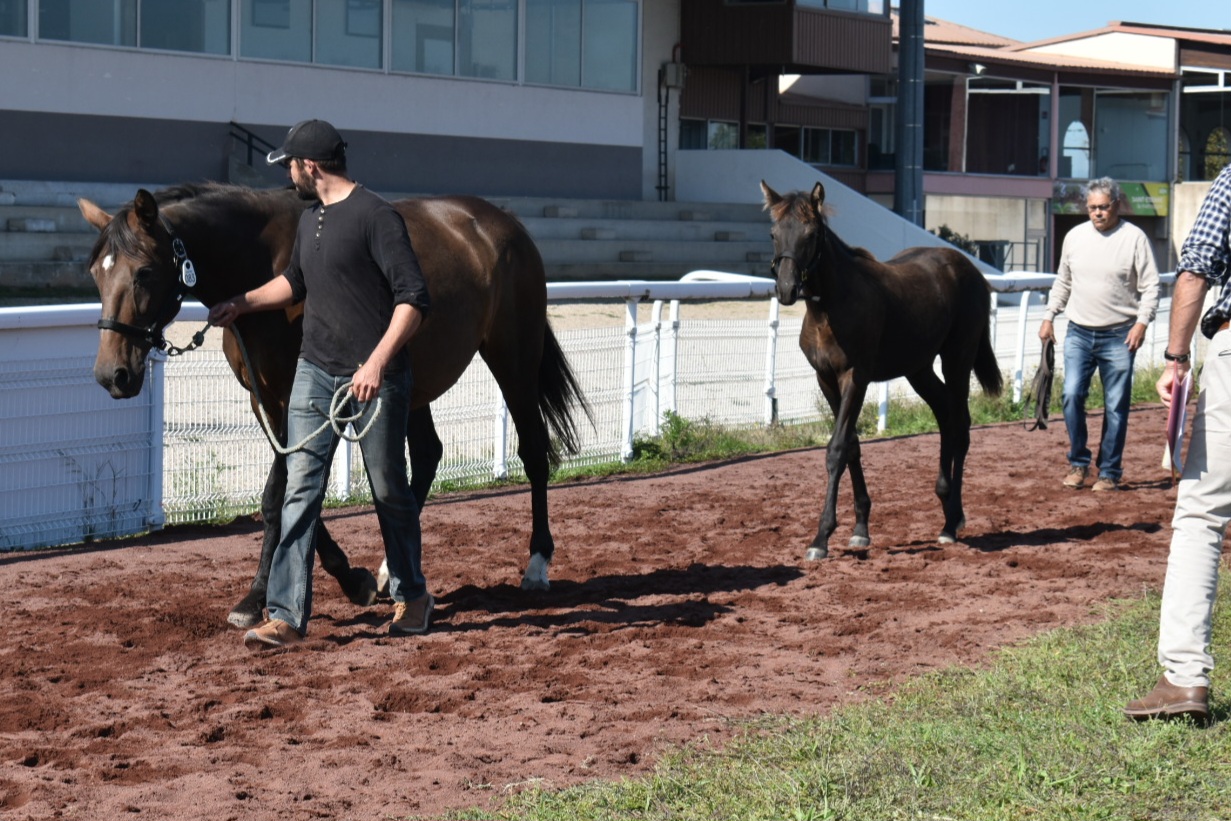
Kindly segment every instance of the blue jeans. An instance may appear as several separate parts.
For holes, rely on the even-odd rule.
[[[396,601],[412,600],[426,593],[426,583],[422,574],[419,508],[409,486],[405,454],[406,430],[412,375],[409,370],[385,373],[379,395],[382,407],[370,429],[359,442],[374,499],[390,574],[390,596]],[[282,514],[282,534],[272,561],[266,602],[270,618],[283,620],[305,635],[311,613],[315,531],[327,488],[330,468],[340,438],[328,425],[298,450],[287,456],[288,483]],[[288,444],[298,444],[325,422],[335,391],[351,377],[334,377],[302,358],[298,364],[289,405]],[[365,429],[377,405],[373,401],[354,424],[357,431]],[[339,411],[340,415],[352,415],[359,406],[352,396]]]
[[[1099,477],[1120,480],[1122,476],[1122,457],[1126,439],[1135,353],[1129,351],[1125,342],[1134,322],[1108,328],[1092,329],[1069,322],[1064,345],[1064,364],[1063,411],[1070,441],[1069,464],[1075,467],[1088,468],[1091,464],[1091,452],[1087,444],[1088,438],[1085,406],[1092,377],[1097,368],[1103,387],[1105,413],[1097,463]]]

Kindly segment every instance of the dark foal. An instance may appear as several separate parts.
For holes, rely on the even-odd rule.
[[[801,348],[817,373],[820,388],[834,415],[834,429],[827,450],[828,485],[817,532],[805,558],[824,559],[836,523],[836,505],[840,476],[849,469],[854,497],[856,519],[850,547],[869,546],[868,521],[871,503],[861,463],[856,424],[869,384],[903,376],[934,413],[941,433],[940,467],[935,489],[944,509],[944,524],[937,541],[953,543],[965,522],[961,494],[964,463],[970,444],[969,390],[972,370],[986,393],[999,395],[1003,378],[989,338],[990,289],[981,273],[966,256],[954,249],[932,247],[907,249],[883,264],[865,250],[848,246],[828,228],[824,208],[824,187],[818,182],[809,195],[799,191],[780,196],[761,181],[765,206],[771,215],[777,299],[787,306],[804,297],[807,309],[800,339]],[[938,355],[943,381],[934,368]]]

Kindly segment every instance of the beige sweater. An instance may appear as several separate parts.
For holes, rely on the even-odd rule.
[[[1071,230],[1065,237],[1057,276],[1050,293],[1045,318],[1052,321],[1058,313],[1065,312],[1071,322],[1090,328],[1104,328],[1135,321],[1147,326],[1153,319],[1159,303],[1159,277],[1149,240],[1141,229],[1121,219],[1109,232],[1100,232],[1088,221]]]

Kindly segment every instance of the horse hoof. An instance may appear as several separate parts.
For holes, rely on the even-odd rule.
[[[379,569],[376,578],[376,590],[377,596],[384,598],[389,597],[390,576],[388,571],[387,560],[385,560]]]
[[[525,591],[548,591],[550,586],[548,575],[549,561],[538,553],[532,555],[520,585],[521,589]]]
[[[805,556],[805,561],[817,561],[827,558],[828,554],[828,547],[818,547],[814,546],[807,549]]]
[[[865,536],[852,536],[849,542],[849,547],[856,548],[864,548],[870,546],[870,538]]]
[[[228,623],[233,626],[240,629],[249,629],[258,626],[263,620],[263,612],[259,607],[255,612],[240,605],[231,611],[227,618]]]
[[[947,532],[942,532],[937,539],[937,544],[952,544],[956,543],[956,536]]]
[[[352,568],[348,580],[346,595],[352,603],[365,607],[373,605],[377,601],[378,585],[376,578],[365,568]]]

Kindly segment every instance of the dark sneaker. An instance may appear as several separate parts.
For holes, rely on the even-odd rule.
[[[1062,483],[1064,487],[1072,489],[1081,489],[1084,485],[1089,472],[1087,467],[1071,466],[1068,472]]]
[[[1138,721],[1154,719],[1164,719],[1187,715],[1202,724],[1209,719],[1208,687],[1181,687],[1171,684],[1164,675],[1160,677],[1154,689],[1142,698],[1128,703],[1124,709],[1125,716]]]
[[[1095,492],[1115,491],[1119,489],[1119,484],[1116,479],[1108,477],[1099,477],[1097,481],[1093,485],[1091,490]]]
[[[272,619],[259,627],[248,631],[244,637],[244,644],[251,651],[256,652],[293,645],[302,641],[303,637],[298,631],[286,622],[278,619]]]
[[[420,635],[427,632],[434,607],[434,599],[429,592],[410,602],[396,602],[392,621],[389,628],[390,635]]]

